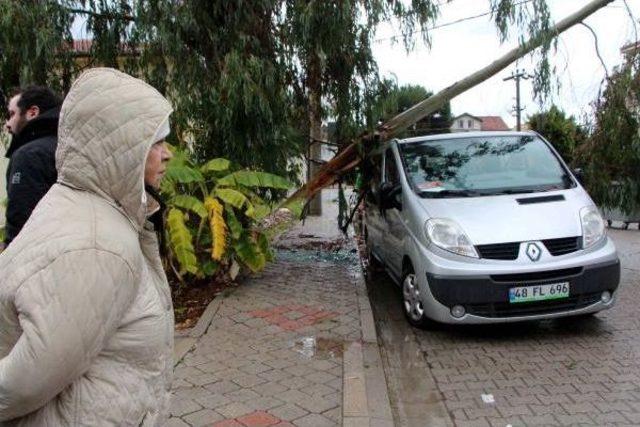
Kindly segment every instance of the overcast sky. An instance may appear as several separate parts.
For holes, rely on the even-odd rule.
[[[508,42],[501,46],[495,27],[488,15],[432,30],[432,49],[418,43],[413,51],[408,55],[400,44],[394,44],[390,38],[400,32],[390,26],[382,27],[376,36],[374,51],[381,73],[388,77],[395,75],[399,84],[419,84],[433,91],[442,89],[487,65],[517,44]],[[579,117],[590,111],[590,105],[596,98],[606,72],[596,54],[593,36],[586,27],[579,25],[568,30],[560,36],[557,52],[551,58],[552,66],[556,67],[561,91],[552,93],[552,101],[569,113]],[[515,126],[516,118],[511,114],[515,101],[515,81],[502,81],[516,68],[515,64],[483,83],[453,99],[451,103],[453,116],[467,112],[473,115],[499,115],[511,126]],[[622,0],[617,0],[584,21],[597,33],[600,53],[609,71],[621,62],[620,47],[635,39],[634,27]],[[441,7],[441,14],[436,25],[450,22],[488,12],[489,0],[453,0]],[[587,4],[587,0],[548,0],[554,21],[558,21]],[[526,108],[523,114],[523,123],[528,115],[539,111],[540,107],[532,98],[531,80],[522,80],[521,85],[521,103]],[[640,0],[626,0],[636,20],[640,19]],[[518,63],[516,67],[533,72],[532,60],[528,57]]]

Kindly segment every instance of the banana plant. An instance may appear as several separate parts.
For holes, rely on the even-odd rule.
[[[235,170],[229,160],[222,158],[214,158],[199,166],[191,160],[187,152],[174,149],[174,155],[169,164],[160,190],[168,203],[167,226],[169,253],[167,260],[182,283],[186,274],[200,278],[214,275],[222,268],[229,268],[236,262],[255,272],[261,270],[273,257],[267,237],[255,227],[256,222],[271,212],[271,207],[260,194],[269,191],[290,189],[292,185],[289,181],[277,175],[253,170]]]

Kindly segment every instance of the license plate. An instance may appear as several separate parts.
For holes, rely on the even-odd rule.
[[[570,286],[569,282],[562,282],[557,283],[520,287],[509,288],[509,299],[510,303],[517,303],[538,301],[551,300],[569,297],[569,292]]]

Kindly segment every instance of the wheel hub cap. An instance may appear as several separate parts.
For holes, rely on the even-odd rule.
[[[422,319],[424,313],[424,309],[420,297],[420,293],[416,281],[415,274],[408,274],[403,283],[403,293],[404,307],[407,314],[412,320],[418,321]]]

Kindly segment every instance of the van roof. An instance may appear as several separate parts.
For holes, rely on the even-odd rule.
[[[433,140],[456,139],[474,137],[483,137],[506,136],[526,136],[539,135],[533,131],[479,131],[475,132],[461,132],[427,135],[397,140],[399,144]]]

